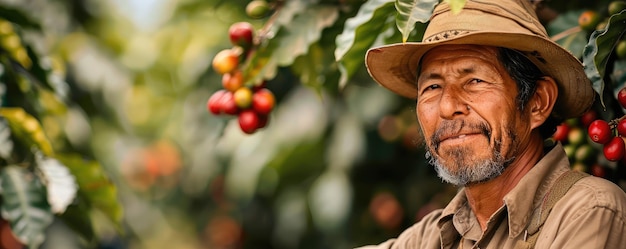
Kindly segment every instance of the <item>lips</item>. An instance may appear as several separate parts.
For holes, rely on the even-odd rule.
[[[469,136],[476,135],[483,135],[483,133],[478,131],[476,132],[472,132],[457,134],[444,135],[439,139],[439,143],[443,142],[447,140],[457,139],[461,139],[465,138]]]
[[[489,138],[491,134],[490,130],[485,123],[471,123],[463,121],[444,121],[439,128],[435,132],[432,136],[431,146],[437,149],[440,143],[444,141],[455,141],[453,140],[461,141],[468,138],[472,137],[476,135],[482,135]]]

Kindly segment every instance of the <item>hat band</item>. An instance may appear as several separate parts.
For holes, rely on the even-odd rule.
[[[424,40],[423,42],[434,42],[453,38],[457,36],[467,34],[471,32],[470,30],[448,30],[432,35]]]

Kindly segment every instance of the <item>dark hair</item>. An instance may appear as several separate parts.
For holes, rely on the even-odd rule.
[[[518,89],[517,101],[519,110],[523,111],[526,105],[536,91],[536,82],[542,79],[545,75],[539,68],[524,55],[520,52],[515,50],[500,47],[498,52],[498,58],[511,78],[517,83]],[[555,131],[557,125],[563,120],[560,120],[551,115],[539,128],[539,132],[544,139],[550,137]]]

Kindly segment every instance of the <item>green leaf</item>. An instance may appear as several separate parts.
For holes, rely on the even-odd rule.
[[[591,81],[594,89],[599,95],[603,107],[605,106],[603,97],[604,85],[605,87],[604,79],[606,67],[611,53],[615,46],[626,31],[626,10],[622,10],[621,12],[614,15],[609,18],[606,28],[603,30],[597,30],[592,33],[588,43],[583,50],[583,59],[584,69],[587,76]]]
[[[243,68],[244,84],[249,86],[260,84],[263,80],[275,78],[278,65],[274,56],[275,51],[280,47],[282,38],[287,36],[284,27],[289,25],[297,15],[303,12],[309,7],[310,1],[296,0],[298,1],[288,1],[281,6],[274,22],[267,30],[261,30],[260,36],[264,39],[258,49],[252,51],[249,57],[241,68]]]
[[[45,190],[42,184],[38,182],[36,177],[27,170],[17,166],[12,165],[4,168],[0,176],[3,200],[1,208],[3,218],[9,221],[13,231],[20,241],[28,245],[32,248],[36,248],[44,241],[45,233],[45,229],[53,222],[53,215],[46,199]]]
[[[294,0],[290,1],[286,1],[282,7],[278,10],[279,12],[274,23],[271,28],[270,34],[277,32],[279,28],[290,25],[290,24],[296,16],[307,10],[310,7],[317,3],[317,1],[299,0]]]
[[[307,53],[310,45],[320,39],[323,29],[328,27],[334,24],[338,17],[338,8],[334,6],[313,6],[293,19],[291,24],[283,27],[286,35],[280,41],[280,45],[274,53],[278,66],[287,66],[291,64],[296,57]]]
[[[54,152],[51,145],[42,128],[38,120],[26,112],[21,108],[0,108],[0,116],[3,116],[8,122],[14,135],[23,142],[26,146],[33,146],[37,148],[47,156],[53,156]]]
[[[42,156],[38,153],[37,158],[37,164],[42,173],[43,178],[47,191],[47,199],[53,213],[58,214],[65,212],[66,208],[72,203],[76,195],[78,187],[76,183],[76,180],[69,170],[56,159]]]
[[[18,9],[12,8],[5,6],[0,6],[0,17],[1,17],[6,20],[26,28],[32,28],[37,30],[41,30],[41,25],[37,22],[33,20],[25,14],[25,13]]]
[[[291,67],[293,70],[299,77],[302,84],[308,87],[314,88],[319,95],[321,93],[321,89],[324,83],[323,75],[325,75],[329,64],[335,62],[331,59],[329,62],[325,57],[327,55],[319,45],[317,42],[310,47],[309,51],[306,55],[298,57],[294,62]]]
[[[578,18],[582,12],[582,10],[577,10],[573,11],[569,11],[561,14],[546,26],[546,30],[552,39],[564,48],[568,50],[579,59],[582,55],[583,50],[588,41],[587,33],[581,29],[578,23]]]
[[[85,197],[88,205],[93,207],[103,212],[114,224],[119,231],[121,231],[122,208],[117,199],[117,189],[107,176],[98,162],[84,159],[79,155],[65,154],[59,154],[55,157],[68,168],[75,177],[79,188],[78,191],[80,195]]]
[[[388,27],[386,24],[389,17],[395,13],[394,2],[389,0],[370,0],[363,4],[355,16],[346,20],[343,32],[337,36],[336,41],[337,47],[335,51],[335,58],[339,63],[339,69],[341,73],[341,77],[339,83],[339,88],[343,88],[347,84],[348,80],[363,64],[365,52],[370,48],[378,38]]]
[[[320,39],[323,29],[328,27],[334,24],[338,17],[338,8],[334,6],[311,6],[303,12],[292,19],[290,24],[280,28],[275,36],[271,39],[266,44],[253,54],[250,60],[244,67],[245,85],[254,85],[265,79],[275,78],[277,67],[291,65],[297,57],[307,53],[310,45]]]
[[[406,42],[411,32],[415,27],[416,22],[426,23],[430,18],[433,12],[434,8],[440,0],[396,0],[395,4],[397,11],[396,21],[397,27],[403,35],[402,43]]]
[[[12,140],[11,139],[11,131],[9,125],[6,120],[2,119],[0,119],[0,158],[2,158],[6,160],[10,158],[13,151],[13,149],[14,145]]]
[[[450,6],[451,10],[453,14],[457,14],[460,13],[464,6],[465,6],[466,0],[445,0]]]
[[[69,87],[67,83],[58,77],[50,76],[53,75],[51,62],[37,54],[35,50],[30,46],[26,46],[29,58],[31,58],[32,62],[32,66],[30,70],[34,78],[36,78],[43,86],[52,91],[58,96],[64,99],[68,97],[69,93]]]
[[[270,40],[258,48],[258,50],[253,51],[242,68],[243,70],[244,84],[248,86],[257,85],[261,84],[263,80],[272,78],[276,76],[277,65],[273,53],[278,47],[280,45],[278,41],[284,32],[280,31]]]

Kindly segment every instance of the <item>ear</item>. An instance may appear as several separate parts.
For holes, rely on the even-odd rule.
[[[530,111],[530,120],[532,129],[536,128],[543,124],[550,115],[555,104],[556,100],[558,96],[558,87],[554,79],[548,76],[544,76],[544,77],[536,82],[536,90],[531,100],[528,107]]]

